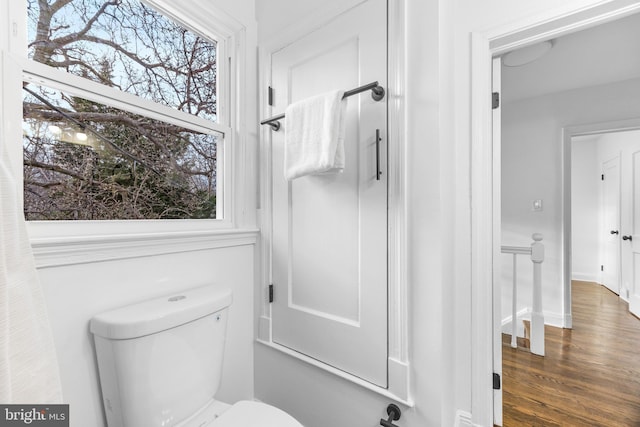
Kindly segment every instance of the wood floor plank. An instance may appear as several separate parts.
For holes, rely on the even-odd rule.
[[[503,335],[503,423],[504,427],[521,426],[640,426],[640,320],[629,313],[627,304],[603,286],[588,282],[573,281],[572,286],[572,310],[573,330],[545,326],[545,357],[532,354],[521,339],[517,349],[510,348],[510,335]]]

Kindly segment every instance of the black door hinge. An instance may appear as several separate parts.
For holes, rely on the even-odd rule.
[[[604,267],[605,266],[601,265],[601,271],[604,271]]]
[[[500,105],[500,94],[497,92],[493,92],[492,95],[492,109],[497,109]]]
[[[273,106],[273,89],[270,85],[268,88],[268,104],[269,106]]]
[[[501,387],[501,379],[499,374],[495,373],[493,373],[493,389],[495,390],[499,390]]]
[[[603,173],[601,176],[601,180],[604,181],[605,177],[605,176]]]
[[[269,303],[273,303],[274,299],[274,285],[272,284],[270,284],[268,288],[268,301]]]

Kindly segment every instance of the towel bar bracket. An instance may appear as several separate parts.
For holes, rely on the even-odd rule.
[[[385,94],[385,89],[381,86],[377,86],[371,89],[371,93],[372,99],[376,101],[380,101],[384,98]]]
[[[270,122],[264,123],[271,127],[273,131],[279,131],[279,130],[281,127],[281,125],[279,121],[273,121],[275,122]]]

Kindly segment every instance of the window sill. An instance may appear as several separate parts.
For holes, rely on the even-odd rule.
[[[53,267],[158,255],[256,244],[258,233],[258,229],[191,229],[185,230],[128,232],[110,233],[102,227],[101,232],[61,236],[50,235],[40,232],[38,224],[28,224],[31,237],[30,241],[34,254],[37,268]]]

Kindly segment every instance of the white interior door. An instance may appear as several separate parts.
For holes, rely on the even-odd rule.
[[[620,169],[620,157],[618,156],[603,163],[602,168],[604,177],[603,181],[602,204],[603,223],[602,234],[603,243],[602,266],[602,281],[605,286],[616,294],[620,293],[620,271],[621,267],[620,258]]]
[[[630,270],[631,280],[629,300],[629,309],[635,316],[640,317],[640,151],[636,151],[632,153],[632,167],[631,178],[632,182],[630,207],[632,212],[631,231],[630,235],[631,239],[626,241],[625,245],[630,246],[631,255]]]
[[[502,242],[501,237],[501,159],[501,110],[500,101],[493,109],[492,131],[493,147],[493,219],[494,223],[493,238],[493,262],[494,266],[493,287],[493,374],[502,378],[502,311],[501,307],[502,287],[500,271],[500,250]],[[502,385],[498,388],[494,388],[494,408],[493,413],[494,425],[502,426]],[[493,92],[501,95],[501,58],[494,58],[492,69]]]
[[[272,133],[272,274],[275,293],[272,308],[272,340],[277,343],[382,387],[387,387],[387,180],[386,174],[387,114],[386,96],[380,103],[373,100],[370,91],[348,98],[345,145],[346,165],[343,173],[302,177],[289,182],[283,178],[284,129]],[[335,89],[349,90],[374,81],[386,88],[387,74],[386,0],[368,0],[272,55],[272,85],[274,92],[274,112],[283,112],[290,103]],[[382,137],[378,158],[376,148],[376,129]],[[377,180],[377,159],[382,166],[382,175]]]

